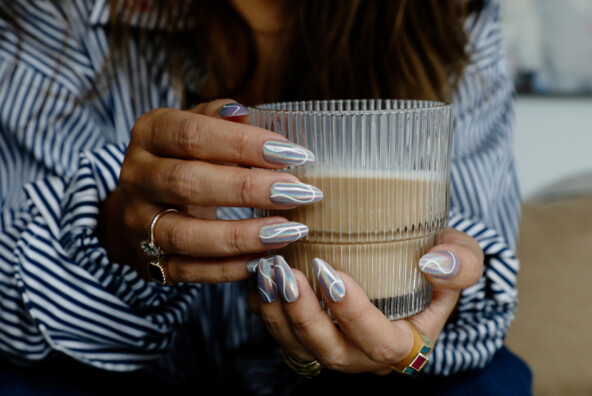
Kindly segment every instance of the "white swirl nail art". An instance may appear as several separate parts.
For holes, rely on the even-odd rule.
[[[419,266],[421,271],[434,277],[448,279],[446,278],[451,278],[457,274],[460,266],[460,263],[457,256],[453,253],[448,251],[434,251],[422,256],[419,262]]]
[[[345,285],[337,273],[328,263],[321,259],[315,258],[313,261],[313,267],[320,284],[324,291],[331,300],[331,301],[336,302],[341,301],[345,295]]]
[[[323,199],[323,194],[321,190],[311,185],[299,182],[279,182],[272,185],[270,194],[270,198],[274,203],[281,204],[302,205],[317,202]]]
[[[309,150],[293,143],[284,141],[268,141],[264,143],[263,150],[263,156],[266,161],[271,163],[285,165],[301,165],[314,162],[315,158],[314,154]]]
[[[286,223],[276,224],[262,227],[260,230],[259,235],[260,242],[267,245],[293,242],[307,236],[309,232],[309,230],[307,226],[303,224],[295,222],[290,222]]]
[[[258,290],[261,298],[264,302],[268,303],[272,302],[276,299],[277,295],[277,285],[274,276],[273,270],[270,263],[266,259],[262,258],[259,262],[257,270],[258,276]]]
[[[283,257],[278,255],[279,256],[275,256],[274,268],[279,290],[283,298],[286,302],[291,303],[297,300],[299,296],[299,291],[297,282],[293,272]]]

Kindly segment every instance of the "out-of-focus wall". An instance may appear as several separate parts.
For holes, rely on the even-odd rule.
[[[524,199],[528,199],[538,194],[571,194],[585,191],[592,192],[592,98],[570,98],[556,97],[518,96],[516,106],[516,125],[515,154],[519,181]]]
[[[535,196],[568,195],[592,191],[592,0],[501,0],[502,27],[506,44],[510,70],[516,82],[519,95],[517,101],[516,158],[520,184],[525,200]]]

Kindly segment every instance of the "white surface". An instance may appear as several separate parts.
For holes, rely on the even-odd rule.
[[[570,180],[578,179],[579,188],[588,188],[592,192],[592,186],[582,186],[582,180],[591,181],[592,169],[592,98],[575,98],[518,96],[516,106],[516,127],[515,150],[517,171],[523,199],[530,199],[543,192],[547,193],[556,186],[568,193]]]

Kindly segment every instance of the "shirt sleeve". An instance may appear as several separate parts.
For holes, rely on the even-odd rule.
[[[520,212],[520,198],[517,185],[512,146],[514,117],[513,100],[514,95],[513,84],[508,72],[499,21],[499,4],[487,0],[482,11],[467,20],[471,61],[461,81],[455,101],[455,126],[451,186],[451,209],[450,226],[467,233],[478,241],[485,254],[483,277],[473,286],[463,291],[456,312],[446,325],[437,342],[430,363],[426,368],[426,372],[445,375],[485,366],[502,346],[506,334],[513,319],[517,301],[516,280],[519,264],[515,252]]]
[[[143,281],[132,268],[109,261],[95,234],[100,205],[116,187],[126,145],[111,143],[90,102],[86,104],[74,90],[75,83],[51,72],[53,68],[44,61],[44,52],[52,49],[31,39],[30,25],[22,25],[23,42],[19,45],[7,25],[0,24],[0,169],[0,354],[13,361],[26,365],[62,353],[97,367],[113,370],[133,370],[160,356],[172,344],[178,325],[187,320],[189,307],[198,296],[200,285],[161,286]],[[77,67],[80,56],[64,67]],[[75,52],[66,41],[66,50]],[[44,32],[35,32],[45,40]]]

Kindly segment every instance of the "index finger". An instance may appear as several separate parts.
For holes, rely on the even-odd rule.
[[[279,169],[289,165],[301,165],[314,162],[314,156],[309,150],[290,142],[278,134],[261,128],[192,112],[173,109],[158,109],[148,113],[136,122],[132,136],[141,138],[141,142],[148,151],[160,156],[211,161],[220,161],[250,166],[275,169]]]

